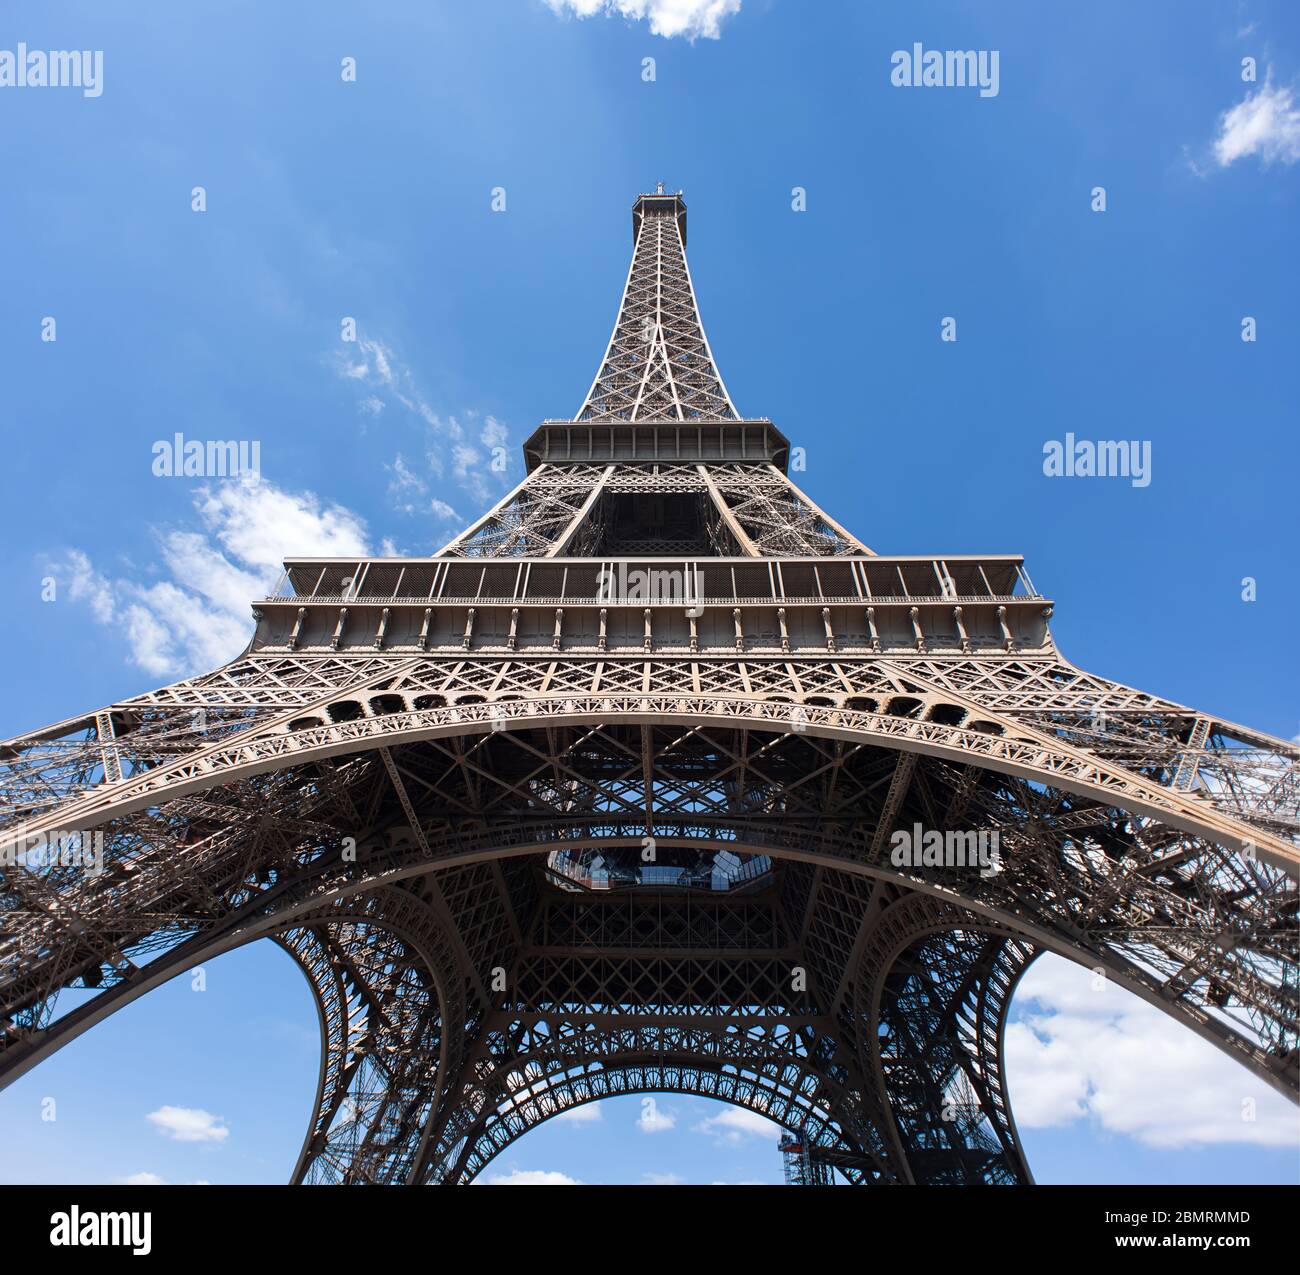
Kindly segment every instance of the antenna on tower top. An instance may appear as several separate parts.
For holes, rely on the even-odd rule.
[[[656,194],[664,194],[664,181],[658,181],[656,188]]]

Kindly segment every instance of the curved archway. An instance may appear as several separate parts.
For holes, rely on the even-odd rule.
[[[921,897],[956,899],[988,928],[1000,927],[1040,947],[1103,966],[1129,987],[1281,1083],[1284,1079],[1265,1038],[1256,1043],[1202,1008],[1185,979],[1173,997],[1166,994],[1175,973],[1137,961],[1111,933],[1082,934],[1076,920],[1102,896],[1156,919],[1176,904],[1186,933],[1195,934],[1196,911],[1188,906],[1185,877],[1154,851],[1176,843],[1175,863],[1203,858],[1208,871],[1220,871],[1227,851],[1175,829],[1157,847],[1128,805],[1088,798],[988,763],[984,753],[955,764],[937,744],[905,733],[959,731],[953,724],[885,714],[881,720],[904,723],[890,743],[823,720],[786,732],[755,730],[725,713],[726,728],[673,711],[648,724],[639,712],[604,721],[576,717],[566,708],[545,727],[551,751],[543,753],[536,723],[496,731],[461,722],[459,733],[411,732],[407,743],[374,747],[373,718],[348,719],[346,746],[303,767],[293,749],[252,793],[264,803],[296,783],[300,826],[338,835],[337,793],[344,781],[382,815],[343,859],[319,841],[286,867],[259,867],[220,825],[192,845],[226,844],[244,865],[226,914],[174,949],[108,988],[96,1002],[20,1042],[9,1066],[32,1065],[62,1042],[168,976],[167,970],[258,937],[306,925],[332,906],[365,907],[364,900],[399,886],[549,853],[557,847],[639,847],[650,803],[660,846],[732,851],[874,882]],[[907,811],[900,780],[926,780],[1000,822],[1015,856],[1015,879],[911,870],[890,862],[882,834]],[[748,767],[747,797],[779,792],[778,820],[754,817],[737,805],[725,778],[648,788],[627,761],[657,730],[666,748],[691,738],[719,765]],[[422,1096],[383,1145],[381,1176],[411,1179],[438,1135],[427,1118],[437,1099]],[[431,796],[444,803],[453,783],[471,783],[502,793],[500,816],[460,820],[424,816]],[[323,1078],[317,1121],[304,1149],[300,1174],[328,1160],[337,1090]],[[159,849],[134,846],[134,873],[166,872]],[[827,790],[798,775],[835,766],[838,806],[827,806]],[[201,781],[237,797],[240,782],[213,768]],[[569,804],[563,815],[530,820],[560,793]],[[451,915],[445,907],[430,912],[429,933],[442,933]],[[1151,871],[1132,872],[1124,865],[1137,853],[1147,854]],[[580,748],[597,777],[589,778],[569,758]],[[1014,1143],[1014,1123],[1006,1111],[994,1123]],[[464,969],[464,953],[445,951],[446,968]],[[338,1173],[359,1175],[354,1146]],[[813,704],[805,711],[829,714],[853,711]],[[125,815],[109,827],[115,837],[131,822]],[[192,818],[189,798],[176,798],[177,809]],[[471,703],[453,711],[476,714],[485,706]],[[241,744],[243,766],[257,749]],[[1034,743],[1041,772],[1045,749]],[[1225,955],[1229,971],[1241,952]]]
[[[841,1132],[830,1114],[778,1085],[767,1084],[757,1075],[705,1066],[687,1067],[648,1060],[629,1060],[622,1064],[576,1075],[548,1077],[545,1087],[504,1113],[453,1159],[454,1167],[444,1181],[469,1182],[484,1174],[491,1164],[519,1140],[550,1120],[584,1106],[620,1096],[674,1094],[710,1099],[763,1116],[791,1133],[810,1139],[827,1157],[844,1163],[842,1171],[850,1181],[865,1181],[869,1176],[861,1151]]]
[[[367,716],[360,701],[339,720],[294,717],[270,723],[115,783],[88,789],[58,809],[10,827],[12,837],[36,835],[63,822],[87,830],[154,805],[293,766],[399,745],[509,731],[511,727],[698,726],[775,730],[923,755],[1006,774],[1110,804],[1247,853],[1292,873],[1300,866],[1300,851],[1269,831],[1245,825],[1186,794],[1074,749],[1059,739],[947,693],[900,697],[918,706],[900,714],[764,698],[702,696],[608,695],[489,700],[477,695],[455,705]],[[944,719],[953,717],[972,722],[969,730]]]
[[[6,1130],[0,1154],[0,1181],[16,1185],[36,1182],[102,1184],[284,1184],[294,1163],[312,1115],[322,1054],[313,995],[297,962],[273,941],[249,944],[184,971],[84,1035],[0,1093],[0,1126]]]
[[[120,982],[43,1029],[43,1035],[7,1059],[6,1084],[107,1016],[185,969],[256,939],[303,925],[321,905],[319,892],[314,890],[301,899],[283,901],[276,912],[268,912],[259,898],[215,934],[204,932],[192,940],[177,944],[139,971],[139,977]],[[1076,962],[1103,968],[1114,981],[1175,1018],[1247,1065],[1284,1093],[1290,1093],[1285,1078],[1263,1064],[1257,1047],[1217,1018],[1166,998],[1149,972],[1125,960],[1114,951],[1086,949],[1042,924],[1006,912],[978,898],[966,897],[960,903],[990,927],[1004,925],[1007,931]],[[472,863],[548,854],[550,842],[531,842],[491,851],[476,851],[434,859],[419,854],[377,876],[330,883],[330,894],[340,899],[364,899],[380,879],[395,883]],[[949,896],[945,886],[885,868],[850,862],[839,856],[816,851],[794,852],[762,842],[748,843],[725,842],[735,852],[790,860],[900,885],[924,895]],[[595,847],[605,844],[599,837],[569,843]],[[663,845],[697,844],[664,837]],[[614,839],[613,844],[634,845],[640,842]]]
[[[825,1177],[854,1185],[864,1180],[857,1156],[839,1151],[833,1142],[813,1142],[807,1130],[779,1121],[763,1106],[719,1096],[708,1086],[658,1089],[615,1080],[609,1093],[584,1098],[529,1123],[480,1166],[471,1181],[490,1184],[520,1180],[548,1181],[551,1175],[585,1183],[614,1183],[634,1180],[639,1172],[641,1184],[717,1183],[737,1175],[747,1182],[780,1181],[779,1167],[790,1142],[810,1146],[804,1160],[824,1167]],[[761,1117],[761,1121],[730,1120],[727,1112]],[[561,1133],[557,1125],[572,1120],[578,1128]],[[548,1169],[536,1168],[540,1154]]]

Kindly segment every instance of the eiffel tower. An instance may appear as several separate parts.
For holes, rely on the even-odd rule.
[[[294,1182],[463,1183],[547,1117],[613,1094],[686,1093],[749,1107],[785,1127],[811,1181],[836,1173],[853,1183],[1024,1183],[1032,1180],[1007,1093],[1002,1041],[1016,980],[1039,952],[1060,953],[1144,998],[1294,1099],[1297,1085],[1297,868],[1300,861],[1300,751],[1294,745],[1079,670],[1055,649],[1051,607],[1016,556],[877,556],[790,480],[790,443],[771,421],[738,414],[706,341],[685,256],[687,205],[661,186],[632,205],[633,256],[613,333],[590,389],[573,419],[544,421],[524,444],[525,480],[432,558],[291,558],[275,594],[255,603],[256,632],[243,655],[220,669],[5,742],[0,751],[5,846],[0,935],[0,1082],[7,1083],[122,1006],[190,968],[258,938],[278,942],[304,970],[319,1009],[323,1062]]]

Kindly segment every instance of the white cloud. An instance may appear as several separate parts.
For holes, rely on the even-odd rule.
[[[1006,1037],[1007,1081],[1016,1122],[1023,1128],[1058,1127],[1088,1117],[1109,1133],[1126,1135],[1149,1147],[1172,1148],[1234,1143],[1281,1147],[1300,1146],[1300,1124],[1293,1106],[1225,1054],[1159,1010],[1108,981],[1095,986],[1093,973],[1060,958],[1044,955],[1027,972],[1017,992],[1015,1020],[1008,1025]],[[1253,1103],[1254,1120],[1243,1119]]]
[[[1256,154],[1266,165],[1278,160],[1290,165],[1300,159],[1300,111],[1296,107],[1291,90],[1266,84],[1220,116],[1218,132],[1213,142],[1214,156],[1220,166],[1226,167],[1241,158]]]
[[[749,1138],[766,1138],[774,1141],[778,1140],[783,1132],[781,1126],[761,1114],[746,1108],[728,1107],[723,1111],[696,1124],[693,1130],[718,1138],[731,1145],[737,1145]]]
[[[637,1127],[642,1133],[651,1134],[668,1131],[676,1126],[676,1115],[663,1109],[652,1098],[643,1101],[637,1121]]]
[[[617,14],[631,20],[648,20],[652,34],[670,38],[681,35],[693,40],[701,36],[713,39],[719,38],[722,19],[740,11],[741,0],[545,0],[556,15],[568,12],[579,18],[587,18],[603,12],[610,15]]]
[[[165,1179],[158,1175],[148,1171],[136,1173],[117,1180],[119,1185],[166,1185]]]
[[[105,625],[116,624],[126,637],[134,664],[157,677],[205,671],[238,656],[252,632],[251,602],[272,590],[281,573],[283,557],[291,554],[361,556],[369,553],[364,520],[344,507],[324,504],[311,492],[289,493],[262,479],[247,477],[196,490],[194,502],[203,530],[175,529],[157,531],[164,578],[146,582],[128,577],[110,579],[95,568],[85,553],[75,548],[49,570],[66,583],[69,599],[86,604],[94,618]]]
[[[685,1183],[685,1179],[676,1173],[670,1172],[648,1172],[643,1174],[643,1183],[647,1185],[677,1185]]]
[[[133,604],[125,609],[127,641],[131,649],[132,661],[151,675],[161,677],[180,670],[176,666],[176,657],[169,633],[148,608]],[[124,583],[122,587],[124,592],[135,586]]]
[[[581,1185],[581,1181],[559,1171],[531,1170],[514,1169],[506,1173],[494,1174],[482,1179],[475,1179],[487,1185],[525,1185],[562,1186]]]
[[[246,645],[253,626],[250,603],[268,590],[255,584],[237,609],[228,609],[211,596],[219,587],[218,582],[198,576],[188,578],[178,577],[193,589],[193,593],[167,580],[145,587],[123,582],[122,590],[138,599],[128,607],[128,633],[135,662],[156,676],[217,668],[239,653]]]
[[[364,519],[340,505],[323,505],[314,492],[290,493],[264,480],[229,482],[212,489],[201,489],[199,507],[203,518],[224,548],[253,568],[278,573],[286,553],[344,557],[367,553]]]
[[[446,521],[460,521],[460,516],[452,506],[437,498],[433,498],[430,502],[430,510],[438,519]]]
[[[229,1130],[223,1123],[224,1118],[200,1109],[193,1109],[170,1106],[163,1106],[145,1117],[165,1135],[175,1140],[185,1142],[223,1142],[229,1135]]]
[[[598,1103],[588,1102],[572,1108],[561,1113],[555,1117],[555,1121],[581,1125],[603,1122],[603,1115]]]

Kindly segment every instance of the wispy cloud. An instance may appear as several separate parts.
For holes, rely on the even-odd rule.
[[[263,479],[249,477],[198,489],[193,498],[201,529],[155,529],[164,579],[143,580],[129,576],[108,577],[83,550],[73,549],[47,568],[72,602],[87,605],[93,618],[124,633],[132,662],[154,676],[184,675],[218,666],[239,655],[252,633],[251,602],[271,591],[279,577],[286,554],[361,556],[369,552],[365,523],[358,515],[339,505],[326,505],[312,492],[290,493]]]
[[[480,505],[499,497],[508,485],[508,429],[494,417],[467,410],[459,416],[436,412],[420,389],[414,374],[383,341],[367,335],[349,343],[332,358],[339,377],[357,386],[359,411],[374,419],[392,404],[414,418],[421,428],[420,446],[424,452],[423,463],[413,464],[400,453],[387,468],[394,476],[388,492],[396,510],[406,515],[424,511],[441,515],[453,505],[439,495],[426,502],[429,486],[426,473],[437,482],[449,478]]]
[[[88,605],[95,619],[104,624],[112,622],[115,612],[112,586],[108,580],[95,570],[84,553],[74,550],[68,554],[65,581],[70,600]]]
[[[1146,1146],[1168,1148],[1233,1143],[1295,1148],[1300,1140],[1296,1109],[1241,1066],[1159,1010],[1111,983],[1095,984],[1093,973],[1054,956],[1043,956],[1027,971],[1017,993],[1017,1019],[1007,1026],[1006,1071],[1016,1121],[1022,1128],[1055,1127],[1088,1118],[1108,1133],[1128,1135]]]
[[[392,475],[387,490],[388,499],[393,510],[405,516],[423,513],[431,514],[437,522],[460,524],[464,521],[453,506],[437,496],[430,496],[427,482],[409,466],[401,451],[385,469]]]
[[[579,18],[587,18],[602,13],[622,16],[630,20],[648,20],[652,34],[669,38],[682,36],[692,41],[700,37],[718,39],[723,19],[740,11],[742,0],[545,0],[555,14],[571,14]]]
[[[224,1142],[229,1135],[229,1129],[225,1126],[223,1117],[215,1116],[205,1110],[166,1106],[147,1114],[146,1118],[166,1136],[180,1142]]]
[[[761,1138],[775,1141],[781,1136],[782,1130],[781,1126],[762,1115],[746,1108],[729,1107],[723,1111],[694,1125],[695,1132],[702,1133],[716,1138],[730,1145],[738,1145],[750,1138]]]
[[[427,483],[410,468],[399,451],[391,464],[384,467],[393,475],[388,487],[389,502],[396,511],[408,516],[414,514],[418,506],[423,506],[423,499],[427,492]]]

